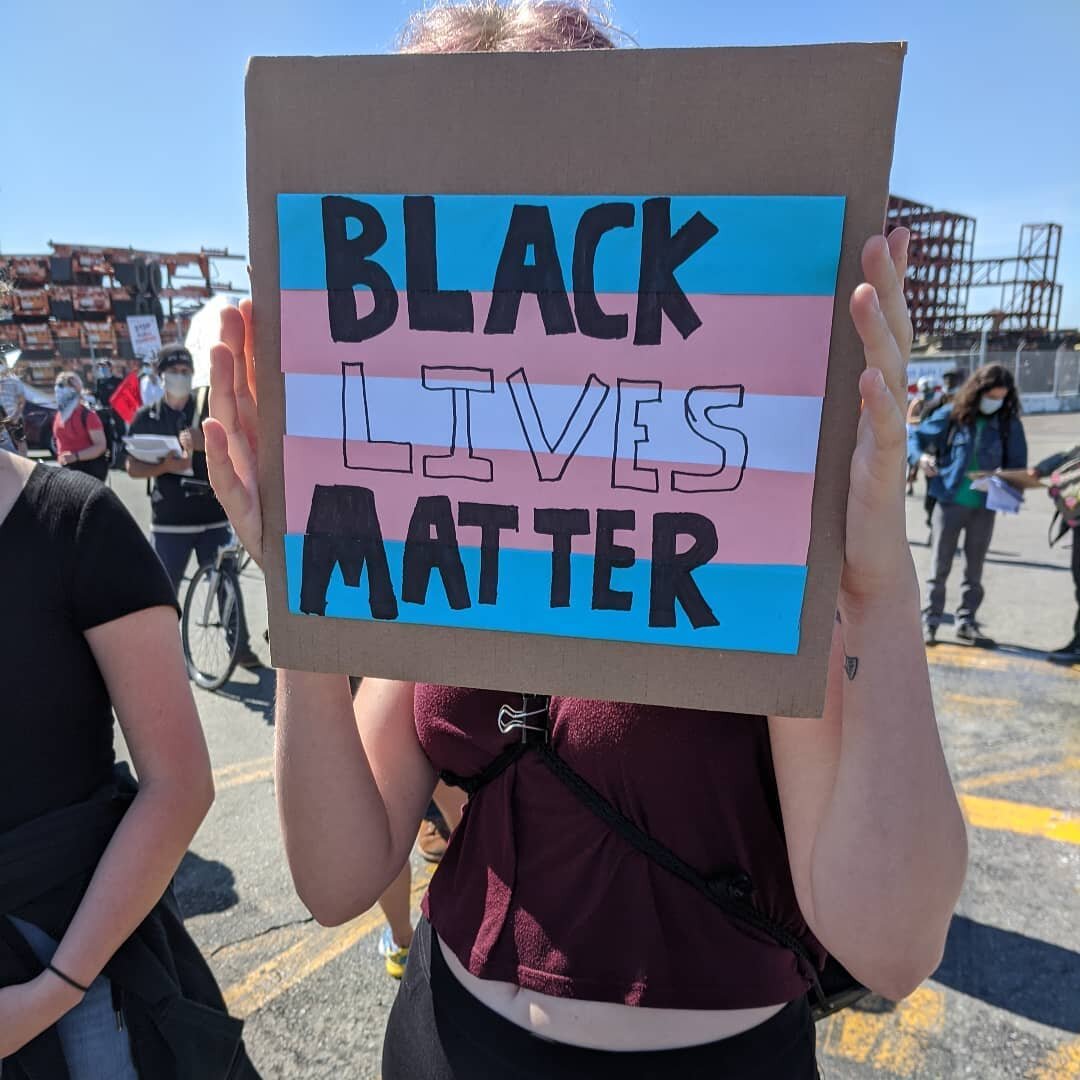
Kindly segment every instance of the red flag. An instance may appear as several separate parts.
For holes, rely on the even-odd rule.
[[[142,404],[138,373],[133,370],[124,378],[110,398],[109,403],[110,407],[129,425]]]

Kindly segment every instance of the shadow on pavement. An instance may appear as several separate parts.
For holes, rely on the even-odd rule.
[[[1010,657],[1045,662],[1049,669],[1060,665],[1051,660],[1047,651],[1033,648],[1027,646],[998,641],[995,649],[990,651]]]
[[[238,895],[235,889],[235,878],[231,869],[219,861],[205,859],[189,850],[185,855],[174,878],[174,888],[181,911],[185,918],[203,914],[220,913],[238,904]]]
[[[987,556],[985,562],[993,564],[1021,568],[1067,572],[1071,572],[1069,565],[1017,559],[1017,558]]]
[[[236,671],[225,686],[216,691],[217,696],[223,699],[233,701],[258,714],[268,725],[273,723],[275,676],[273,668],[263,667],[253,671]],[[258,682],[252,683],[245,681],[253,675],[257,677]]]
[[[1075,1007],[1080,995],[1080,954],[1040,940],[957,916],[952,922],[942,963],[932,977],[940,984],[1036,1022],[1071,1032],[1080,1032],[1080,1011]]]

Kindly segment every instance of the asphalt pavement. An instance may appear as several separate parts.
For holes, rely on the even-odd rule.
[[[940,970],[898,1006],[875,998],[818,1026],[820,1057],[825,1080],[973,1077],[982,1080],[1078,1080],[1080,1067],[1080,668],[1048,664],[1045,653],[1070,637],[1074,607],[1067,540],[1051,550],[1046,543],[1050,501],[1036,491],[1018,516],[999,516],[985,577],[987,596],[981,615],[1000,647],[991,652],[956,643],[948,626],[928,654],[943,743],[969,821],[970,871]],[[279,837],[271,772],[273,675],[239,671],[219,693],[195,692],[216,771],[217,800],[178,874],[178,891],[190,930],[213,964],[232,1011],[245,1019],[249,1052],[267,1080],[369,1080],[378,1076],[382,1031],[398,985],[385,975],[375,944],[383,922],[376,910],[339,929],[324,929],[314,923],[292,890]],[[1080,415],[1027,418],[1032,460],[1080,442]],[[254,643],[264,654],[265,603],[260,576],[254,566],[244,574],[244,592]],[[920,577],[929,558],[920,495],[908,500],[909,536]],[[112,485],[144,525],[149,522],[145,485],[114,472]],[[418,901],[431,869],[414,855],[414,900]],[[949,603],[955,603],[961,574],[959,561],[949,585]]]

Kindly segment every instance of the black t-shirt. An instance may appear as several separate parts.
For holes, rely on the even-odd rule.
[[[199,489],[185,488],[179,475],[168,473],[154,479],[152,494],[152,522],[155,530],[165,531],[172,527],[183,531],[201,526],[217,526],[226,524],[227,519],[224,511],[208,486]],[[128,434],[153,434],[178,437],[180,433],[196,426],[194,397],[190,397],[182,410],[173,409],[164,399],[140,409],[132,421]],[[193,479],[209,484],[205,454],[197,452],[192,455]]]
[[[83,632],[134,612],[157,606],[176,606],[174,593],[160,562],[133,519],[111,490],[81,473],[38,465],[5,519],[0,522],[0,671],[0,832],[56,809],[85,799],[110,778],[114,761],[112,712],[108,691]]]

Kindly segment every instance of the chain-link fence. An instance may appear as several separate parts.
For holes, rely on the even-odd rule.
[[[1080,398],[1080,351],[1062,348],[1055,351],[1022,350],[1009,352],[992,350],[985,353],[985,364],[1001,364],[1013,374],[1020,394],[1028,411],[1057,410],[1070,407],[1080,409],[1080,401],[1064,400]],[[912,360],[910,371],[912,384],[922,374],[928,374],[937,381],[946,369],[953,367],[970,374],[983,361],[979,351],[961,353],[940,354]]]

